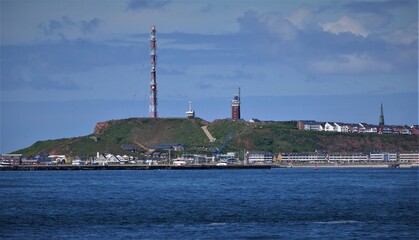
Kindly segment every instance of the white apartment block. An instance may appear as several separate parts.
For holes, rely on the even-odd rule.
[[[305,153],[282,153],[281,156],[281,161],[288,162],[302,162],[300,163],[309,162],[324,162],[326,159],[326,154],[319,153],[315,152],[307,152]]]
[[[416,152],[412,153],[399,153],[399,161],[403,163],[419,163],[419,152]]]
[[[356,153],[332,153],[328,155],[328,161],[331,162],[347,163],[360,162],[365,162],[369,161],[369,156],[368,154]]]
[[[370,161],[374,161],[389,162],[393,162],[397,161],[397,153],[380,152],[378,153],[370,153]]]
[[[273,154],[269,152],[263,152],[256,151],[252,152],[248,152],[247,154],[247,157],[248,163],[272,163],[273,159]]]

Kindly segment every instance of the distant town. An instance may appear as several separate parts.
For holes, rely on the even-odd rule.
[[[165,143],[147,148],[148,151],[134,157],[131,153],[137,152],[140,147],[144,148],[140,143],[130,144],[123,144],[119,147],[127,154],[123,155],[115,155],[111,153],[98,153],[94,156],[67,156],[63,154],[52,154],[45,152],[41,152],[33,156],[24,156],[20,154],[0,154],[0,166],[35,165],[57,165],[64,164],[77,166],[84,165],[97,165],[101,166],[122,164],[127,165],[131,164],[154,165],[173,165],[177,166],[196,165],[211,165],[224,166],[231,165],[280,164],[350,164],[381,163],[403,163],[415,165],[419,164],[419,149],[415,152],[404,152],[376,151],[364,153],[332,152],[320,151],[304,152],[275,153],[263,151],[253,151],[257,148],[250,151],[221,153],[231,137],[232,131],[224,142],[223,146],[218,149],[208,149],[209,154],[189,154],[182,143]],[[333,132],[353,134],[382,134],[419,135],[419,125],[385,125],[383,107],[381,103],[381,110],[378,125],[363,123],[321,122],[313,120],[303,120],[297,121],[297,129],[303,131]],[[156,44],[156,27],[152,26],[150,34],[150,65],[151,71],[149,111],[151,119],[158,119],[158,110],[156,70],[157,57]],[[241,117],[241,104],[240,87],[231,101],[231,121],[244,121]],[[95,134],[99,134],[108,127],[108,122],[96,124]],[[208,142],[212,143],[216,141],[206,126],[201,126],[202,130],[208,138]],[[189,100],[189,108],[186,112],[186,118],[195,119],[195,112],[192,108],[192,102]],[[257,119],[249,119],[249,123],[264,123]],[[89,138],[97,142],[100,138],[93,136]]]
[[[88,165],[106,166],[111,165],[171,165],[176,166],[209,165],[219,166],[240,165],[281,164],[287,166],[302,164],[327,164],[331,165],[384,163],[389,165],[398,163],[414,166],[419,165],[419,151],[413,152],[375,151],[366,153],[358,152],[329,152],[325,151],[276,153],[261,151],[233,152],[221,153],[231,138],[231,133],[220,148],[207,149],[213,154],[208,155],[187,153],[186,147],[181,143],[165,143],[150,147],[146,152],[134,157],[129,153],[135,153],[142,147],[137,144],[121,144],[120,148],[128,154],[122,155],[115,155],[111,153],[98,153],[94,156],[87,157],[69,156],[58,154],[39,153],[33,156],[25,157],[20,154],[0,154],[0,166],[37,165],[71,165],[75,166]],[[378,125],[364,123],[320,122],[313,120],[298,120],[296,128],[301,131],[334,132],[350,134],[382,134],[419,135],[419,125],[406,126],[385,125],[384,120],[383,108],[381,104],[381,112]],[[231,102],[231,121],[242,121],[240,114],[240,89]],[[204,125],[202,129],[210,143],[216,140]],[[107,127],[107,123],[98,123],[95,129],[95,133],[99,133]],[[190,102],[189,109],[186,113],[186,117],[190,119],[196,118]],[[256,119],[250,119],[248,123],[264,123],[266,122]],[[99,137],[91,136],[94,141],[99,141]]]
[[[302,164],[327,164],[331,165],[384,163],[385,164],[408,164],[416,167],[419,163],[419,151],[414,152],[376,151],[366,153],[358,152],[353,153],[347,152],[329,152],[325,151],[276,153],[261,151],[233,152],[221,153],[231,138],[231,133],[220,148],[207,149],[213,154],[208,155],[187,153],[186,147],[181,143],[164,143],[156,146],[152,146],[145,152],[135,157],[129,154],[134,153],[144,147],[137,144],[121,144],[120,148],[128,154],[122,155],[115,155],[111,153],[98,153],[94,156],[87,157],[69,156],[58,154],[39,153],[33,156],[25,157],[20,154],[0,154],[0,166],[37,165],[71,165],[75,166],[88,165],[106,166],[111,165],[170,165],[176,166],[209,165],[220,166],[239,165],[281,164],[287,166]],[[385,125],[384,120],[383,107],[381,104],[381,112],[378,125],[364,123],[320,122],[313,120],[298,120],[296,128],[301,131],[332,132],[351,134],[378,134],[419,135],[419,125],[406,126],[392,125]],[[245,121],[241,119],[240,111],[240,89],[231,102],[231,121]],[[98,134],[109,125],[105,122],[96,124],[95,133]],[[202,129],[210,143],[216,140],[204,125]],[[189,109],[186,113],[186,117],[190,119],[196,118],[190,102]],[[269,123],[256,119],[249,119],[248,124]],[[99,141],[99,137],[91,136],[94,141]]]

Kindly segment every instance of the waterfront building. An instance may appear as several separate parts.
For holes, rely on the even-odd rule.
[[[49,155],[48,158],[53,164],[63,164],[67,163],[67,159],[65,155]]]
[[[222,160],[235,159],[236,157],[236,153],[234,152],[228,152],[225,154],[217,154],[218,159]]]
[[[84,165],[87,163],[85,161],[78,159],[77,160],[73,160],[71,164],[74,166],[77,166]]]
[[[256,151],[251,151],[253,152],[248,152],[246,157],[249,164],[256,163],[272,163],[274,155],[270,152]]]
[[[101,154],[97,153],[97,155],[95,159],[94,160],[94,164],[102,165],[115,164],[119,164],[120,162],[117,157],[116,157],[112,154],[108,154],[105,156]]]
[[[419,163],[419,152],[412,152],[408,153],[399,153],[399,161],[402,163]]]
[[[360,153],[331,153],[329,154],[328,154],[326,159],[330,162],[339,163],[350,163],[365,162],[369,161],[369,156],[368,154]]]
[[[181,158],[179,159],[178,160],[186,162],[188,164],[200,164],[207,163],[212,161],[212,158],[208,158],[207,156],[203,155],[196,154],[192,154],[184,153],[186,154],[182,154]]]
[[[22,158],[21,163],[23,165],[38,165],[39,163],[37,160],[33,159]]]
[[[120,163],[119,159],[115,156],[112,154],[108,154],[105,156],[108,164],[116,164]]]
[[[7,165],[19,165],[21,161],[22,155],[23,154],[0,154],[0,164]]]
[[[383,152],[371,152],[370,155],[370,161],[374,161],[389,162],[393,162],[397,161],[397,153]]]
[[[318,152],[304,152],[300,153],[283,153],[279,154],[278,159],[281,159],[282,162],[287,162],[306,163],[325,162],[327,157],[328,156],[324,153]]]

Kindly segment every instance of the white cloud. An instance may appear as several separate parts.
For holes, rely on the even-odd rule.
[[[314,72],[324,74],[350,74],[371,73],[390,72],[393,68],[391,64],[378,60],[374,59],[367,55],[363,54],[352,54],[350,55],[342,55],[336,60],[315,61],[309,64],[309,68]]]
[[[59,19],[49,20],[48,23],[42,23],[37,26],[43,32],[44,36],[58,35],[63,37],[67,34],[71,35],[76,36],[94,33],[98,28],[101,22],[98,18],[94,18],[90,20],[74,21],[68,16],[63,16]]]
[[[385,40],[389,42],[399,44],[397,43],[406,44],[410,44],[418,40],[418,22],[414,22],[410,24],[409,24],[406,28],[398,29],[394,31],[388,35],[383,37]]]
[[[273,35],[278,38],[284,40],[292,40],[296,38],[298,34],[298,29],[290,21],[285,18],[278,12],[272,12],[260,14],[254,11],[250,10],[245,12],[243,16],[239,17],[237,20],[240,26],[241,30],[245,32],[249,32],[259,34],[264,34],[268,33]]]
[[[370,33],[365,29],[363,25],[357,21],[346,16],[342,16],[338,21],[334,22],[330,22],[322,24],[321,25],[324,31],[329,32],[336,34],[344,33],[347,32],[364,37],[367,37]]]
[[[268,14],[264,14],[260,17],[261,21],[265,23],[269,31],[284,40],[291,40],[296,38],[297,34],[297,28],[280,14],[278,13],[266,13]]]
[[[311,23],[314,18],[314,15],[311,8],[307,6],[304,6],[299,8],[290,14],[287,18],[292,24],[296,26],[300,29],[305,29],[307,25]]]

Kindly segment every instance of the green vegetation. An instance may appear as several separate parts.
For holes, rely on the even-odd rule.
[[[417,136],[395,135],[360,134],[325,132],[312,132],[296,130],[296,121],[278,122],[268,122],[254,123],[226,120],[219,120],[209,123],[201,119],[167,118],[156,119],[140,118],[132,118],[120,120],[113,120],[106,122],[107,126],[100,132],[83,137],[43,141],[39,141],[29,147],[15,152],[28,156],[43,152],[51,154],[64,154],[72,156],[94,156],[98,152],[109,152],[115,154],[126,154],[121,148],[121,144],[134,144],[141,146],[140,151],[144,152],[149,148],[160,144],[173,143],[184,144],[187,152],[208,152],[209,147],[221,147],[231,132],[232,136],[228,142],[223,152],[232,151],[250,151],[254,150],[275,152],[303,152],[319,150],[324,150],[332,152],[368,152],[376,150],[397,151],[412,151],[417,150],[418,142]],[[217,140],[211,144],[200,127],[207,125],[208,129]]]

